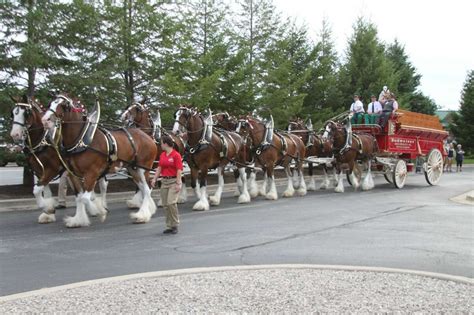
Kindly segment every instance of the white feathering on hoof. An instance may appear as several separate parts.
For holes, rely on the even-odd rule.
[[[374,184],[370,169],[369,170],[366,175],[362,183],[362,190],[366,191],[374,188]]]
[[[310,176],[310,178],[307,188],[308,191],[314,191],[318,190],[316,188],[316,184],[314,176]]]
[[[292,182],[293,180],[293,185],[294,189],[298,189],[300,184],[300,177],[297,170],[296,169],[293,171]]]
[[[251,198],[254,198],[258,196],[259,192],[256,180],[256,176],[255,172],[251,172],[250,174],[248,183],[249,187],[249,193]]]
[[[137,172],[140,178],[140,180],[137,185],[143,197],[143,201],[138,211],[136,212],[130,213],[130,218],[136,223],[146,223],[150,221],[152,215],[151,210],[152,206],[151,203],[155,204],[151,197],[151,191],[149,187],[145,178],[143,169],[138,169]]]
[[[187,190],[185,182],[183,180],[182,187],[182,188],[179,195],[177,203],[180,204],[182,204],[186,202],[188,197],[187,194]]]
[[[303,196],[307,194],[307,190],[306,185],[304,180],[304,176],[300,176],[300,183],[298,188],[296,192],[298,196]]]
[[[354,191],[357,191],[358,187],[359,189],[360,184],[357,178],[353,172],[348,176],[350,176],[353,188],[354,188]]]
[[[242,182],[242,186],[240,190],[241,192],[237,202],[240,204],[245,203],[249,203],[251,200],[247,185],[248,185],[247,176],[246,171],[245,173],[245,168],[239,168],[239,178],[241,178]]]
[[[67,216],[64,220],[66,227],[70,228],[81,227],[89,226],[90,222],[87,214],[86,211],[84,203],[82,201],[82,193],[80,193],[76,199],[76,213],[73,217]]]
[[[343,177],[341,176],[339,176],[338,183],[334,191],[338,193],[342,193],[344,192]]]
[[[265,195],[266,199],[271,200],[276,200],[278,199],[278,195],[274,179],[273,175],[272,177],[269,177],[269,184],[270,188],[269,192]]]
[[[290,197],[294,196],[295,190],[293,186],[293,179],[290,177],[288,177],[288,180],[287,189],[284,191],[282,196],[288,198],[286,197]]]
[[[200,211],[205,211],[209,210],[209,203],[206,190],[206,186],[204,186],[200,188],[200,197],[198,201],[194,204],[193,209],[193,210]]]
[[[38,218],[38,223],[43,224],[51,223],[56,221],[56,218],[54,213],[51,213],[51,214],[43,212],[43,214],[42,212]]]
[[[140,190],[136,192],[131,200],[127,200],[126,203],[128,208],[131,209],[139,209],[143,201],[143,199],[141,191]]]

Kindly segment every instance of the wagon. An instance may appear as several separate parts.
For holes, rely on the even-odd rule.
[[[444,130],[438,118],[434,116],[402,110],[399,110],[391,116],[383,131],[378,124],[369,124],[365,123],[352,125],[353,134],[366,133],[372,134],[376,138],[379,150],[374,162],[374,168],[382,172],[387,182],[391,183],[397,188],[402,188],[405,184],[407,173],[413,171],[416,161],[421,162],[425,178],[429,185],[436,185],[439,181],[443,172],[443,162],[446,155],[443,142],[448,136],[448,132]],[[362,172],[359,165],[354,171],[359,180]],[[365,119],[365,121],[373,121],[373,119]],[[348,176],[349,184],[350,180]]]

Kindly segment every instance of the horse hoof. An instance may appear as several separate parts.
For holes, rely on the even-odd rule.
[[[251,198],[249,194],[243,194],[239,196],[237,203],[241,204],[244,203],[249,203],[251,200]]]
[[[209,205],[208,203],[204,203],[204,202],[200,200],[193,206],[193,210],[198,211],[205,211],[209,210]]]
[[[336,188],[334,191],[337,193],[343,193],[344,191],[343,187],[342,189],[337,187]]]
[[[38,223],[43,224],[51,223],[56,221],[55,214],[53,214],[41,213],[39,217],[38,218]]]
[[[305,196],[307,194],[307,190],[305,189],[298,189],[297,191],[297,195],[300,196]]]
[[[295,191],[293,190],[287,190],[283,192],[283,197],[287,198],[295,196],[294,195]]]
[[[265,196],[267,200],[277,200],[278,198],[277,194],[273,193],[267,193],[269,194],[265,194],[267,195]]]
[[[90,222],[84,221],[85,222],[80,222],[74,217],[68,217],[70,216],[66,217],[65,216],[64,220],[66,227],[70,228],[74,228],[85,227],[90,225]]]
[[[220,203],[220,198],[218,198],[214,196],[210,196],[209,199],[210,205],[214,206],[218,206]]]

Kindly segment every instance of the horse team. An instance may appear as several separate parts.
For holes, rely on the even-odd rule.
[[[11,136],[15,142],[23,142],[28,162],[38,179],[33,191],[38,205],[43,210],[38,219],[39,223],[55,222],[54,200],[48,185],[53,179],[65,172],[76,196],[76,215],[64,219],[66,227],[81,227],[90,225],[89,214],[104,221],[108,213],[106,197],[107,186],[106,175],[120,171],[125,168],[137,187],[137,192],[127,203],[128,207],[139,209],[129,215],[135,223],[147,223],[158,208],[151,196],[149,177],[161,152],[160,139],[163,134],[171,135],[177,151],[181,153],[190,168],[190,184],[198,199],[193,206],[193,210],[208,210],[211,205],[219,205],[224,187],[224,169],[229,166],[233,167],[237,185],[238,203],[247,203],[259,195],[275,201],[278,197],[275,181],[275,169],[278,165],[284,168],[287,179],[287,186],[283,193],[283,197],[303,196],[310,190],[317,190],[313,170],[315,158],[324,158],[330,163],[322,163],[324,179],[319,188],[326,189],[331,186],[327,170],[328,165],[334,166],[335,192],[344,192],[342,169],[348,168],[348,179],[356,190],[360,185],[354,171],[359,162],[366,163],[368,172],[362,183],[362,190],[373,189],[370,163],[378,148],[373,135],[352,135],[349,117],[345,124],[339,121],[328,121],[322,133],[314,132],[310,121],[306,123],[300,119],[291,120],[286,131],[275,131],[272,117],[266,120],[254,115],[235,117],[226,112],[213,115],[210,111],[204,114],[192,107],[182,106],[177,109],[172,131],[162,128],[160,116],[153,117],[149,108],[144,103],[135,103],[125,109],[120,117],[125,127],[107,129],[99,125],[100,115],[100,106],[98,102],[89,114],[84,111],[79,99],[64,93],[54,95],[47,110],[34,100],[26,97],[14,99]],[[208,170],[217,170],[218,183],[216,192],[209,197],[207,189]],[[262,170],[264,179],[260,187],[256,185],[256,170]],[[308,163],[309,183],[307,187],[304,175],[304,164]],[[186,188],[183,187],[179,202],[186,202]],[[99,183],[100,196],[96,196],[93,188]]]

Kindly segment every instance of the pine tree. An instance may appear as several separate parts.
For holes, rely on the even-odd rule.
[[[333,108],[339,108],[341,104],[341,98],[337,80],[337,73],[339,65],[338,55],[335,49],[330,25],[328,19],[323,19],[322,28],[319,35],[319,40],[312,50],[310,56],[311,61],[309,67],[311,68],[311,72],[304,89],[307,94],[304,100],[304,115],[308,115],[312,117],[313,122],[323,121],[334,115]]]
[[[309,66],[311,56],[311,48],[307,36],[307,31],[305,27],[298,27],[293,23],[287,22],[285,26],[287,30],[283,36],[272,44],[266,52],[264,65],[265,73],[262,78],[263,82],[262,91],[261,108],[266,109],[273,114],[277,126],[282,127],[286,127],[289,117],[299,114],[302,110],[304,99],[306,95],[303,91],[303,86],[306,82],[311,70]]]
[[[370,98],[371,94],[378,94],[386,84],[391,91],[397,93],[399,79],[395,75],[390,60],[386,57],[384,45],[380,41],[377,36],[377,30],[375,25],[361,18],[356,21],[353,29],[353,33],[348,42],[348,47],[346,53],[346,59],[340,71],[339,82],[344,101],[343,109],[348,110],[349,106],[352,102],[352,97],[354,93],[361,94],[363,102],[366,104]]]
[[[409,60],[409,56],[406,54],[404,46],[396,40],[392,44],[387,47],[386,52],[387,58],[391,61],[395,76],[396,76],[399,81],[397,87],[391,87],[392,90],[397,91],[399,103],[403,104],[412,102],[420,99],[420,93],[415,93],[420,83],[421,75],[417,73],[416,69]]]
[[[462,144],[464,150],[472,155],[474,152],[474,123],[473,125],[474,117],[474,70],[470,70],[467,75],[461,94],[461,104],[459,113],[453,116],[453,121],[450,127],[458,143]]]
[[[276,13],[276,9],[271,0],[242,0],[240,3],[240,13],[235,25],[235,37],[238,43],[239,51],[245,55],[245,60],[243,65],[241,65],[241,71],[235,71],[238,76],[244,75],[241,90],[241,104],[237,104],[240,111],[250,111],[263,105],[261,101],[263,76],[265,75],[265,55],[277,38],[280,38],[283,33],[280,27],[280,16]]]

